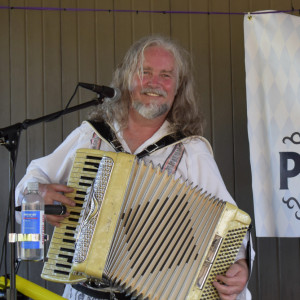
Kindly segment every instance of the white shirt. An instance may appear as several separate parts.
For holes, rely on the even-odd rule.
[[[68,179],[75,156],[76,150],[80,148],[91,148],[91,141],[94,131],[92,127],[87,122],[83,122],[78,128],[76,128],[54,152],[44,157],[32,161],[28,167],[25,175],[19,183],[16,189],[16,205],[20,205],[23,197],[22,193],[26,186],[28,181],[34,180],[40,183],[52,183],[67,184]],[[176,172],[175,178],[181,177],[189,180],[192,184],[225,201],[235,204],[235,203],[225,186],[213,156],[209,143],[204,138],[194,137],[183,142],[185,150]],[[155,166],[163,164],[172,151],[173,147],[168,147],[159,150],[144,158],[146,162],[152,161]],[[164,136],[168,134],[169,123],[166,121],[158,131],[132,154],[138,154],[148,146],[153,144]],[[115,125],[118,138],[123,147],[126,152],[130,153],[130,150],[116,124]],[[247,239],[245,239],[236,260],[246,257],[246,247]],[[102,140],[100,150],[115,152],[112,146]],[[251,295],[249,291],[245,289],[240,295],[238,299],[251,299]],[[252,254],[251,261],[254,261],[254,252],[252,248]],[[17,215],[17,221],[20,222],[20,216]]]

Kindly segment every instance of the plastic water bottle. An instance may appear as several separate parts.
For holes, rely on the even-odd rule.
[[[44,257],[44,201],[38,191],[39,190],[39,186],[37,182],[29,182],[27,186],[27,191],[22,201],[22,215],[21,230],[22,234],[27,234],[31,233],[40,235],[40,241],[26,241],[21,243],[21,251],[20,256],[21,260],[42,260]]]

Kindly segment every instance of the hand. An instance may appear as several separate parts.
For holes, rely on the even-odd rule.
[[[245,259],[241,259],[232,265],[227,271],[225,276],[221,275],[217,275],[216,280],[222,281],[222,284],[216,281],[213,283],[217,290],[219,294],[221,300],[234,300],[243,290],[248,280],[248,267],[247,263]]]
[[[55,200],[56,201],[60,202],[65,205],[71,206],[75,206],[76,205],[75,201],[72,200],[63,195],[62,193],[69,193],[73,191],[73,188],[71,188],[65,185],[57,184],[39,184],[39,190],[44,200],[45,204],[53,204]],[[59,216],[53,215],[49,215],[45,216],[45,218],[51,225],[56,226],[60,226],[60,224],[64,219],[64,218],[70,216],[69,212],[68,211],[65,215]]]

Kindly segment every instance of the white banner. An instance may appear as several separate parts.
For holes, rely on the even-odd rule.
[[[250,148],[250,155],[256,231],[257,237],[300,237],[300,231],[300,86],[300,18],[295,16],[282,13],[269,13],[265,14],[253,14],[244,18],[246,77],[248,128],[248,132]]]

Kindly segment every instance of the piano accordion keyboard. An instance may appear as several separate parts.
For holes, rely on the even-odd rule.
[[[71,274],[72,262],[75,250],[76,228],[79,223],[80,215],[86,194],[88,189],[92,184],[97,172],[102,156],[90,155],[83,153],[76,157],[68,183],[68,185],[75,190],[72,192],[64,195],[72,199],[76,202],[76,207],[67,206],[67,210],[70,214],[70,216],[64,220],[59,227],[55,227],[47,255],[47,261],[45,262],[41,276],[44,279],[59,282],[71,282],[73,283],[82,281],[87,278],[79,275]]]

